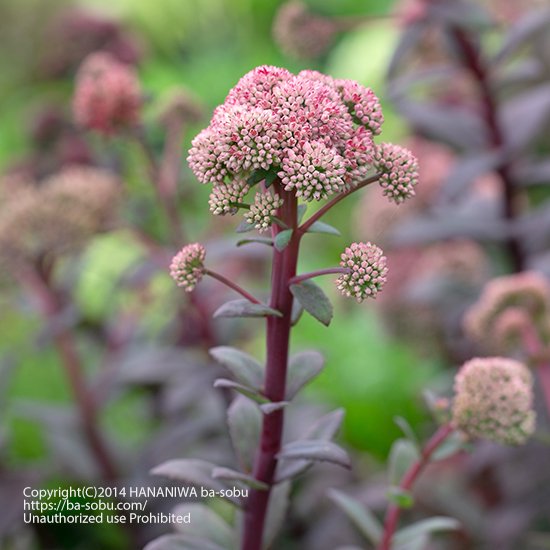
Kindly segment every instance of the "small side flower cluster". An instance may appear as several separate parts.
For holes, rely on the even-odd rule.
[[[524,273],[500,277],[492,280],[485,287],[479,300],[470,309],[463,320],[466,333],[473,339],[481,342],[489,340],[494,347],[500,349],[512,340],[517,340],[523,331],[530,328],[534,328],[542,342],[550,343],[550,284],[544,276],[536,272],[524,272]]]
[[[90,54],[83,62],[77,74],[75,91],[73,101],[73,111],[76,122],[87,129],[95,130],[105,135],[110,135],[123,128],[135,126],[138,122],[141,103],[141,93],[138,79],[133,68],[119,61],[106,52]]]
[[[215,215],[235,214],[238,210],[238,205],[242,203],[249,190],[249,186],[244,182],[240,180],[236,180],[227,185],[223,185],[215,186],[210,196],[209,201],[210,211]]]
[[[229,186],[237,179],[256,182],[268,176],[279,177],[285,190],[306,201],[321,200],[333,194],[345,191],[356,185],[380,167],[383,174],[383,184],[390,199],[399,202],[412,195],[417,175],[415,161],[411,154],[400,147],[386,145],[376,148],[373,137],[381,132],[383,117],[379,100],[371,89],[350,80],[335,79],[315,71],[302,71],[297,76],[280,67],[261,66],[246,74],[229,93],[224,103],[216,109],[209,126],[194,139],[188,157],[189,165],[201,183],[212,183],[216,189]],[[223,209],[213,208],[218,214],[228,213]],[[222,195],[222,191],[215,191],[217,197]]]
[[[409,150],[393,144],[388,143],[384,143],[377,147],[374,157],[374,164],[378,172],[382,174],[380,180],[380,184],[384,191],[384,195],[394,202],[400,203],[409,198],[415,194],[414,188],[418,179],[418,163],[416,159]]]
[[[535,414],[533,408],[533,383],[532,376],[528,368],[519,361],[498,357],[472,359],[464,364],[455,378],[455,394],[452,410],[452,425],[471,438],[485,438],[502,444],[517,445],[523,444],[533,434],[535,426]]]
[[[47,257],[53,257],[79,248],[95,233],[108,229],[120,198],[120,185],[116,177],[109,173],[98,169],[79,167],[70,167],[38,184],[29,183],[11,194],[0,210],[0,260],[10,270],[17,269],[23,264],[31,264]]]
[[[190,292],[194,290],[195,286],[201,281],[205,273],[204,263],[206,254],[205,248],[200,243],[194,243],[186,246],[174,256],[170,266],[170,274],[179,287],[183,287],[186,292]]]
[[[366,298],[375,298],[386,281],[387,270],[386,263],[386,258],[380,248],[369,242],[367,243],[352,243],[344,252],[341,256],[340,266],[348,270],[348,272],[344,273],[337,279],[336,284],[338,289],[344,296],[353,297],[360,303]]]
[[[268,192],[261,192],[257,193],[248,213],[245,216],[245,220],[261,232],[265,231],[271,227],[273,218],[276,214],[278,209],[282,206],[283,200],[275,193]]]

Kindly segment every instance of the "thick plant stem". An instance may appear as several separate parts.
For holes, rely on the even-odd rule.
[[[453,35],[462,53],[464,66],[470,72],[477,83],[482,103],[485,124],[491,147],[496,151],[501,151],[506,142],[498,118],[498,107],[490,81],[488,67],[478,50],[466,31],[456,27],[453,31]],[[502,183],[504,214],[506,220],[511,223],[518,217],[517,204],[517,191],[514,184],[510,160],[504,160],[496,171]],[[520,241],[516,235],[509,235],[506,240],[506,246],[514,272],[522,272],[525,268],[525,256]]]
[[[437,449],[447,438],[453,431],[451,424],[445,424],[438,429],[425,446],[418,461],[413,464],[405,474],[399,486],[404,491],[409,491],[430,461],[433,454]],[[387,510],[384,523],[384,529],[381,541],[378,550],[390,550],[393,537],[397,528],[401,512],[401,508],[394,504],[390,504]]]
[[[297,199],[292,193],[284,191],[277,180],[274,184],[276,192],[283,198],[284,203],[279,212],[281,219],[294,230],[292,237],[287,247],[282,252],[274,249],[273,257],[270,307],[282,312],[282,317],[267,317],[267,359],[264,386],[264,394],[273,402],[284,401],[285,395],[293,297],[289,289],[289,282],[296,274],[300,235],[296,230],[297,220]],[[264,415],[261,436],[260,446],[256,453],[253,476],[268,486],[268,490],[252,490],[246,503],[242,550],[261,550],[265,521],[277,463],[276,455],[280,451],[283,429],[284,411],[280,409],[269,414]],[[275,235],[280,229],[274,226]]]
[[[98,468],[105,481],[112,481],[118,477],[117,469],[99,429],[95,404],[84,377],[82,365],[71,332],[65,329],[61,329],[54,335],[54,342],[74,398],[79,415],[84,437],[96,462]],[[30,270],[24,274],[24,279],[40,304],[44,317],[54,325],[56,318],[63,306],[56,293],[45,279],[33,270]]]

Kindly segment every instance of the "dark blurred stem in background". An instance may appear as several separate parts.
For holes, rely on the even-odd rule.
[[[400,482],[399,487],[402,491],[409,492],[420,475],[429,463],[434,453],[453,432],[454,430],[450,424],[445,424],[439,428],[426,444],[422,451],[419,459],[410,466]],[[401,508],[397,505],[392,503],[388,507],[384,522],[384,528],[381,541],[378,550],[391,550],[393,537],[397,528],[401,512]]]
[[[169,242],[177,250],[188,242],[178,208],[178,187],[180,183],[182,155],[182,149],[181,145],[185,129],[185,123],[183,118],[174,115],[166,129],[166,134],[161,161],[157,161],[155,154],[141,129],[134,131],[133,136],[139,145],[147,164],[148,174],[156,195],[158,204],[163,211],[168,224],[170,235]],[[201,339],[206,352],[217,343],[211,321],[211,315],[196,293],[189,293],[188,299],[197,315]]]
[[[275,403],[285,401],[286,384],[293,298],[289,288],[289,282],[296,274],[300,240],[301,235],[297,230],[297,198],[290,192],[285,191],[277,179],[274,184],[275,191],[285,200],[278,215],[287,226],[294,230],[288,246],[281,251],[274,249],[273,258],[270,307],[282,313],[281,317],[271,316],[267,317],[267,357],[264,393],[269,400]],[[266,516],[272,487],[274,483],[277,460],[276,456],[280,451],[282,439],[284,415],[283,409],[279,409],[271,413],[264,415],[261,436],[260,446],[256,453],[253,477],[269,486],[266,490],[256,489],[252,490],[246,504],[242,550],[261,550]],[[273,237],[281,228],[273,224]]]
[[[548,415],[550,418],[550,351],[543,343],[540,338],[534,325],[531,324],[525,327],[522,334],[523,345],[529,360],[535,367],[546,406]]]
[[[22,279],[32,294],[38,301],[43,315],[48,324],[54,331],[53,340],[72,391],[79,414],[84,436],[103,478],[107,483],[117,478],[117,468],[100,430],[96,408],[92,394],[87,386],[81,361],[71,332],[65,328],[60,326],[60,316],[63,310],[63,303],[58,294],[51,286],[47,276],[38,270],[31,268],[23,274]]]
[[[495,96],[495,92],[490,81],[489,69],[474,41],[468,33],[461,28],[456,27],[451,31],[461,52],[464,65],[476,81],[481,97],[484,114],[484,119],[491,147],[497,152],[503,153],[506,146],[504,136],[499,121],[498,105]],[[502,183],[504,215],[508,223],[510,229],[514,229],[513,224],[519,214],[518,209],[518,197],[517,188],[514,184],[512,173],[512,165],[510,161],[503,159],[499,167],[496,171]],[[506,246],[513,272],[522,272],[525,268],[525,257],[519,238],[513,234],[507,237]]]

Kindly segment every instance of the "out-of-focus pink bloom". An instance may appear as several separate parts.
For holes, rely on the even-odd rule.
[[[106,135],[110,135],[123,128],[135,126],[139,120],[141,101],[141,93],[138,78],[133,68],[118,61],[108,53],[95,53],[86,58],[79,69],[76,79],[76,86],[73,101],[73,110],[75,121],[85,128],[95,130]]]
[[[452,410],[452,424],[470,438],[482,438],[509,445],[523,445],[534,432],[535,426],[535,414],[533,408],[533,381],[529,368],[517,361],[501,357],[474,358],[464,364],[456,376],[454,387],[455,394]]]

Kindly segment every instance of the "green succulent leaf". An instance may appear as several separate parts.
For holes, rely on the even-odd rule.
[[[232,531],[228,524],[216,513],[206,505],[194,503],[187,503],[177,506],[174,510],[174,515],[184,516],[189,514],[192,519],[190,523],[177,523],[173,526],[180,534],[185,536],[192,540],[197,539],[210,542],[221,548],[229,548],[229,544],[233,537]]]
[[[286,229],[281,231],[277,234],[275,238],[274,243],[275,248],[279,251],[283,251],[288,245],[292,237],[293,231],[292,229]]]
[[[399,487],[391,487],[388,492],[387,496],[389,501],[393,503],[399,507],[405,509],[411,508],[414,504],[414,500],[412,494],[408,491],[404,490]]]
[[[392,485],[399,485],[403,477],[408,470],[419,458],[417,446],[406,439],[398,439],[393,445],[390,451],[389,460],[389,480]]]
[[[307,231],[307,233],[319,233],[333,235],[337,236],[341,236],[340,231],[332,226],[324,222],[316,221],[311,226]]]
[[[297,299],[306,311],[316,319],[326,326],[329,326],[333,316],[333,307],[329,299],[320,287],[310,280],[307,280],[290,286],[290,290],[295,298]]]
[[[274,246],[273,239],[269,238],[266,238],[259,237],[255,238],[251,238],[243,239],[239,240],[236,244],[237,248],[245,245],[254,243],[261,244],[272,247]]]
[[[243,220],[238,226],[236,230],[237,233],[244,233],[249,232],[255,229],[255,225],[249,223],[245,220]]]

